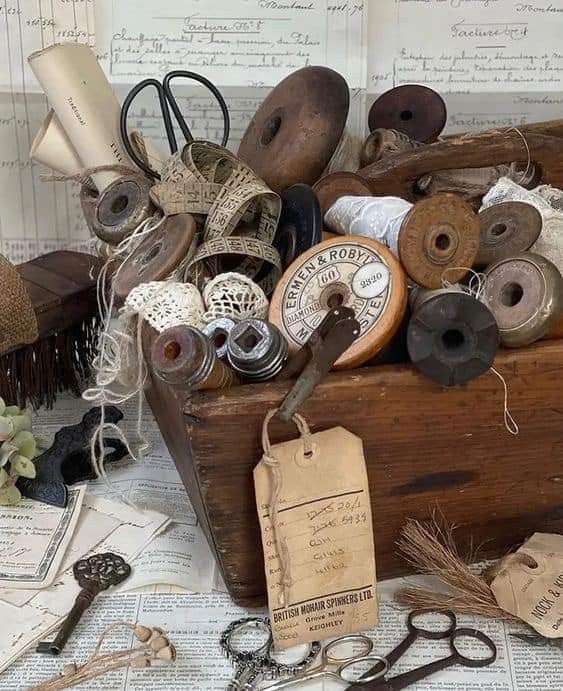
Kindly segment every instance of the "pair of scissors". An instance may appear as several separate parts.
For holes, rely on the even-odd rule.
[[[202,84],[210,91],[217,101],[221,109],[223,117],[223,135],[221,144],[224,148],[228,142],[230,130],[230,120],[227,105],[220,91],[213,83],[203,76],[194,72],[182,70],[175,70],[166,74],[163,78],[162,83],[153,78],[148,78],[140,82],[131,89],[123,103],[120,115],[120,132],[124,148],[138,167],[150,177],[160,179],[160,175],[152,169],[140,158],[130,140],[127,122],[128,115],[132,102],[137,95],[146,88],[152,86],[157,90],[163,122],[171,153],[178,151],[178,146],[174,131],[170,110],[171,109],[178,125],[187,143],[191,143],[194,139],[183,115],[171,90],[171,81],[179,77],[196,81]]]
[[[362,634],[351,634],[339,637],[329,642],[322,650],[320,663],[316,666],[310,667],[308,671],[264,688],[264,691],[276,691],[280,689],[288,688],[296,684],[319,678],[329,678],[346,684],[354,679],[354,669],[363,668],[371,663],[378,663],[362,677],[363,686],[382,677],[388,669],[388,661],[383,657],[372,654],[373,640]],[[347,655],[343,653],[350,645],[358,647],[359,652]]]
[[[354,689],[361,689],[365,691],[399,691],[435,673],[456,665],[461,665],[474,668],[487,667],[495,662],[497,654],[497,648],[493,641],[483,633],[474,629],[463,627],[458,628],[455,614],[449,610],[414,610],[409,615],[407,621],[408,634],[402,642],[385,657],[388,670],[394,665],[419,638],[430,640],[449,639],[451,655],[389,679],[381,678],[385,672],[384,667],[380,664],[371,669],[362,677],[347,687],[347,691]],[[449,620],[449,625],[436,630],[430,630],[416,625],[414,619],[422,615],[443,615]],[[478,656],[472,657],[459,651],[460,639],[472,639],[480,642],[488,648],[489,654],[484,657]],[[379,678],[374,681],[369,680],[369,675],[379,673]]]

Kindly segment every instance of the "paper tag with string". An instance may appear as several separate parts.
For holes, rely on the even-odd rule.
[[[256,499],[263,544],[271,624],[276,648],[281,649],[312,641],[368,629],[377,624],[376,569],[370,497],[362,440],[340,426],[312,434],[304,418],[296,414],[293,419],[300,433],[297,439],[274,445],[269,444],[268,424],[277,411],[273,410],[265,418],[262,437],[264,456],[254,471]]]
[[[500,565],[500,569],[491,584],[491,588],[500,607],[523,620],[543,636],[549,638],[563,638],[563,535],[536,533],[514,553],[505,558]]]

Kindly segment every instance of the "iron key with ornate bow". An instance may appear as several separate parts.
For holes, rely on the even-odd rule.
[[[98,594],[112,586],[116,586],[125,580],[131,573],[131,568],[122,557],[109,552],[107,553],[95,554],[85,559],[81,559],[74,564],[73,570],[74,576],[81,588],[73,606],[60,628],[53,642],[40,642],[37,647],[37,652],[55,655],[60,654],[83,614]]]

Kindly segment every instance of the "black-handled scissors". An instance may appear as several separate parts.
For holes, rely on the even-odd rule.
[[[124,147],[130,157],[142,171],[151,177],[160,179],[160,175],[149,167],[139,156],[131,143],[128,131],[127,121],[129,110],[134,99],[145,88],[152,86],[157,90],[164,126],[169,144],[171,154],[179,150],[173,127],[170,111],[171,109],[187,143],[191,143],[194,139],[177,103],[170,86],[172,80],[178,77],[194,80],[204,85],[213,95],[219,104],[222,112],[224,125],[221,145],[225,147],[228,142],[230,131],[230,120],[227,105],[218,88],[210,81],[200,74],[183,70],[175,70],[165,74],[161,84],[157,79],[148,78],[135,85],[128,94],[123,103],[120,115],[120,133]]]
[[[388,668],[392,667],[419,638],[431,640],[449,639],[451,653],[448,657],[440,659],[423,666],[388,679],[380,679],[372,682],[360,679],[347,687],[347,691],[353,689],[367,691],[399,691],[437,672],[458,664],[468,667],[478,668],[490,665],[496,660],[497,648],[493,641],[483,633],[474,629],[462,627],[458,628],[455,614],[448,610],[414,610],[409,614],[407,622],[408,633],[404,640],[385,657]],[[470,657],[460,652],[458,646],[458,642],[461,638],[478,640],[489,649],[490,653],[487,657]],[[437,630],[430,630],[418,626],[413,622],[418,615],[444,615],[449,621],[449,626]],[[384,668],[381,662],[364,674],[364,679]]]

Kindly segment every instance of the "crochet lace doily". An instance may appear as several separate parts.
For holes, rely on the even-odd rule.
[[[181,324],[185,324],[201,329],[204,324],[204,304],[198,289],[193,284],[171,281],[151,282],[139,285],[130,292],[125,303],[125,308],[139,315],[160,333],[166,329]]]
[[[206,285],[203,291],[203,298],[206,309],[204,320],[206,324],[215,319],[227,317],[237,321],[249,318],[264,319],[267,315],[269,303],[263,290],[251,279],[239,273],[231,272],[218,275]]]

